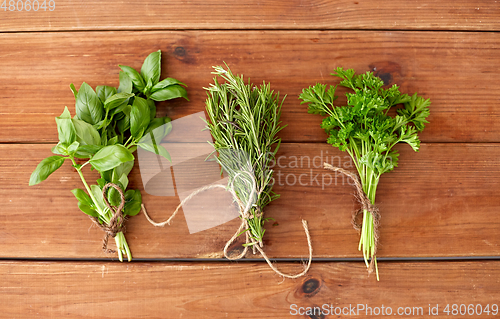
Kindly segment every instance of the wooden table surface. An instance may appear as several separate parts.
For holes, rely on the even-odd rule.
[[[360,0],[354,1],[245,0],[230,2],[218,0],[200,1],[75,1],[55,0],[55,10],[23,11],[16,10],[27,1],[3,1],[0,18],[0,318],[303,318],[370,317],[363,308],[391,307],[392,315],[417,318],[440,317],[459,315],[466,305],[469,318],[499,318],[493,309],[500,306],[500,228],[498,190],[500,162],[500,4],[493,0],[391,1]],[[211,67],[226,62],[234,72],[251,78],[254,83],[269,81],[274,89],[287,96],[283,108],[282,121],[289,126],[279,134],[284,141],[277,156],[283,159],[274,171],[285,176],[312,176],[308,183],[282,183],[274,188],[282,197],[268,206],[264,214],[277,220],[276,227],[269,224],[265,237],[265,251],[282,271],[298,272],[308,253],[300,219],[308,220],[314,251],[313,265],[305,278],[281,280],[259,256],[249,254],[245,260],[233,263],[222,258],[222,249],[239,225],[238,219],[200,233],[190,234],[182,212],[169,227],[153,228],[142,214],[128,220],[126,235],[135,261],[121,263],[101,250],[102,234],[78,208],[70,190],[81,185],[78,177],[67,164],[41,184],[28,188],[29,176],[40,160],[51,155],[50,148],[58,142],[54,118],[67,105],[74,115],[74,98],[68,84],[118,85],[118,63],[138,68],[148,53],[158,50],[163,51],[162,77],[171,76],[187,84],[190,101],[159,102],[158,111],[175,119],[204,110],[205,88],[212,80]],[[421,151],[414,154],[407,145],[397,146],[401,153],[399,168],[381,178],[377,199],[381,211],[380,282],[368,274],[357,250],[358,236],[350,224],[350,213],[358,207],[351,187],[340,184],[323,185],[321,180],[326,172],[319,167],[319,161],[347,156],[328,145],[318,116],[309,115],[297,97],[303,88],[318,82],[334,84],[336,80],[329,75],[337,66],[375,72],[389,84],[399,84],[403,93],[418,93],[432,100],[430,122],[421,136]],[[157,197],[145,194],[137,166],[130,175],[130,187],[141,189],[145,204],[154,219],[166,219],[179,203],[178,197]],[[308,314],[299,308],[326,306],[338,314]],[[319,160],[297,164],[296,158],[305,157]]]

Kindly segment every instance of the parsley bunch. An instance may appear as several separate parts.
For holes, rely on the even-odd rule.
[[[416,93],[412,96],[400,93],[398,86],[394,85],[387,89],[383,88],[383,81],[370,72],[364,74],[356,75],[353,69],[345,70],[339,66],[331,75],[342,79],[339,85],[351,89],[354,93],[346,93],[348,106],[336,106],[332,103],[336,100],[335,93],[337,86],[331,86],[327,89],[326,85],[318,84],[303,90],[299,97],[303,103],[309,103],[308,112],[312,114],[328,115],[320,125],[328,135],[328,143],[342,151],[346,151],[352,158],[357,169],[363,190],[372,205],[375,205],[376,190],[382,174],[393,170],[397,166],[399,153],[394,147],[397,143],[402,142],[409,144],[414,151],[418,151],[420,144],[418,133],[424,129],[429,113],[430,100],[420,97]],[[368,259],[371,258],[377,273],[377,280],[379,279],[376,261],[376,244],[373,215],[364,208],[359,250],[363,252],[365,263],[369,268]],[[396,110],[396,116],[388,115],[390,109],[397,105],[403,105]]]
[[[76,115],[72,118],[67,106],[56,120],[59,143],[51,149],[55,155],[41,161],[31,175],[29,185],[35,185],[45,180],[68,159],[81,178],[85,190],[77,188],[72,191],[78,201],[78,207],[100,225],[111,227],[115,222],[114,214],[105,202],[103,188],[110,183],[115,184],[124,194],[125,203],[122,212],[124,217],[117,221],[121,230],[125,217],[137,215],[141,209],[142,199],[140,190],[126,190],[129,182],[128,176],[134,165],[133,153],[138,146],[170,159],[168,152],[162,146],[151,143],[152,136],[151,132],[155,129],[155,138],[163,125],[170,122],[170,118],[166,117],[157,118],[155,101],[164,101],[179,97],[187,98],[186,91],[177,80],[170,78],[159,81],[161,70],[161,52],[157,51],[150,54],[144,61],[140,73],[128,66],[119,66],[124,70],[119,73],[119,87],[97,86],[95,90],[85,82],[77,90],[73,84],[69,85],[75,96],[75,109]],[[119,230],[114,237],[121,262],[125,253],[131,261],[132,256],[123,232]],[[84,176],[82,170],[87,164],[100,173],[100,177],[95,185],[89,185]],[[111,187],[106,194],[106,198],[111,206],[118,207],[122,201],[121,195],[117,189]],[[107,248],[107,235],[103,246]],[[170,131],[166,127],[164,136]]]

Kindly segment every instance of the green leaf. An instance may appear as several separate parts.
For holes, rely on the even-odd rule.
[[[150,121],[152,121],[156,116],[156,105],[154,101],[150,99],[145,100],[147,101],[149,107],[150,113]]]
[[[92,125],[84,121],[76,119],[71,119],[74,126],[76,134],[76,140],[82,145],[101,145],[101,138],[99,133],[96,128]]]
[[[78,119],[82,120],[90,124],[96,124],[103,119],[104,111],[102,102],[92,88],[88,84],[84,82],[81,86],[79,91],[77,95],[75,106]]]
[[[29,186],[35,185],[43,181],[56,170],[61,167],[64,162],[65,157],[57,156],[53,156],[46,158],[39,163],[36,168],[31,175],[29,182]]]
[[[84,190],[77,188],[76,188],[72,190],[71,191],[79,202],[88,206],[92,206],[93,204],[93,203],[90,197]]]
[[[77,97],[78,91],[76,89],[73,83],[71,83],[70,86],[70,88],[72,92],[74,94],[75,100]]]
[[[159,82],[155,85],[153,86],[152,91],[153,92],[154,92],[167,87],[170,86],[177,84],[177,85],[181,85],[185,86],[187,85],[173,78],[165,78],[165,79]]]
[[[128,186],[129,180],[126,174],[122,174],[118,181],[122,186],[123,184],[123,189],[126,189]]]
[[[98,202],[93,204],[95,205],[99,208],[98,211],[103,212],[109,210],[105,204],[103,197],[102,190],[98,185],[90,185],[91,191],[94,197],[97,201]]]
[[[78,141],[74,141],[71,145],[69,145],[67,149],[68,155],[74,155],[79,147],[80,143]]]
[[[104,102],[104,108],[107,110],[111,110],[125,104],[126,105],[130,97],[134,96],[134,94],[121,92],[123,93],[118,93],[111,96]]]
[[[123,175],[127,176],[130,172],[132,169],[134,165],[134,161],[128,161],[130,162],[125,162],[121,164],[113,169],[112,178],[112,182],[114,183],[118,182]]]
[[[99,213],[91,206],[84,204],[80,202],[78,202],[78,206],[81,211],[86,214],[93,217],[99,217]]]
[[[125,194],[126,203],[124,209],[124,214],[130,216],[134,216],[138,214],[141,210],[142,198],[141,194],[139,190],[128,190]]]
[[[110,139],[107,141],[107,145],[114,145],[118,143],[118,136],[114,136],[114,137]]]
[[[117,92],[120,93],[132,93],[133,85],[131,78],[128,76],[126,72],[122,71],[120,71],[119,74],[119,81],[120,83]]]
[[[146,143],[142,142],[138,144],[138,146],[145,150],[155,154],[163,157],[166,159],[171,162],[171,157],[169,153],[162,145],[154,143]]]
[[[117,93],[117,89],[115,87],[105,86],[97,86],[96,89],[96,93],[102,103],[105,103],[106,100]]]
[[[118,121],[117,124],[118,131],[122,134],[124,134],[126,130],[128,130],[130,127],[130,115],[124,112],[125,116],[125,117]],[[130,106],[128,106],[129,108],[130,110]]]
[[[95,154],[90,161],[90,163],[93,167],[99,171],[105,171],[110,170],[116,167],[122,163],[134,160],[134,157],[129,150],[122,145],[118,144],[104,147]]]
[[[151,92],[152,86],[153,88],[152,80],[150,79],[148,79],[144,90],[143,92],[148,98]]]
[[[170,100],[176,98],[182,97],[189,101],[186,90],[182,86],[178,85],[173,85],[156,91],[150,95],[150,99],[157,101],[163,101]]]
[[[107,195],[108,201],[112,207],[113,206],[118,207],[121,203],[121,198],[120,194],[115,188],[111,187],[107,190]],[[113,183],[116,184],[123,192],[123,190],[125,187],[118,182]]]
[[[141,74],[139,74],[136,70],[132,68],[127,66],[119,65],[119,66],[127,75],[131,80],[132,82],[139,91],[143,92],[146,85],[144,79]]]
[[[145,135],[154,130],[165,124],[170,122],[172,120],[168,117],[164,117],[162,118],[154,118],[150,123],[147,129],[144,134]],[[157,132],[153,133],[155,134],[155,139],[157,136],[159,141],[161,141],[172,129],[172,125],[165,125],[163,133]]]
[[[59,155],[68,155],[68,153],[67,148],[68,148],[67,144],[59,142],[57,145],[56,145],[51,149],[52,153]]]
[[[130,129],[132,136],[138,139],[142,136],[142,134],[147,128],[150,121],[150,111],[149,106],[145,99],[138,97],[136,97],[132,106],[130,116]]]
[[[106,184],[110,182],[111,181],[109,181],[104,178],[100,178],[96,180],[100,188],[103,189]]]
[[[74,125],[73,125],[70,113],[66,106],[64,110],[60,116],[55,118],[57,126],[59,139],[60,143],[63,143],[69,145],[73,143],[76,139],[76,134]]]
[[[103,146],[97,145],[80,145],[78,148],[77,152],[75,153],[75,157],[80,158],[89,158],[95,155],[99,150],[103,148]]]
[[[161,69],[161,51],[159,50],[150,54],[146,58],[141,68],[141,74],[145,81],[146,82],[151,81],[152,86],[158,83],[160,77]]]

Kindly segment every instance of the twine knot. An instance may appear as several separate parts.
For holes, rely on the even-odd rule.
[[[126,201],[123,192],[119,186],[112,183],[108,183],[103,187],[102,192],[104,202],[108,208],[113,214],[108,224],[101,224],[98,218],[90,216],[90,218],[101,230],[105,232],[105,235],[103,239],[103,244],[102,248],[105,253],[115,253],[116,251],[108,248],[108,241],[109,237],[114,237],[121,232],[125,233],[125,225],[126,217],[124,216],[122,211],[124,207]],[[120,205],[117,207],[110,205],[106,195],[106,190],[111,187],[114,188],[120,194],[121,200]]]
[[[362,208],[352,213],[351,223],[354,229],[360,232],[362,228],[362,224],[358,220],[358,216],[365,211],[369,212],[373,219],[374,252],[372,256],[376,256],[379,240],[379,233],[380,215],[378,207],[371,202],[363,190],[361,183],[357,175],[349,171],[339,167],[335,167],[327,163],[324,163],[324,168],[335,172],[339,172],[349,177],[353,180],[355,188],[356,188],[357,196]],[[372,273],[374,269],[374,262],[375,258],[371,258],[368,271]]]

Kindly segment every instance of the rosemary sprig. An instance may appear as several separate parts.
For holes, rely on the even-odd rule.
[[[281,139],[277,137],[277,133],[285,127],[281,125],[280,116],[284,98],[280,103],[279,93],[274,93],[269,84],[264,82],[258,88],[249,82],[245,83],[242,76],[235,76],[226,64],[227,70],[220,66],[214,67],[215,80],[207,90],[206,108],[209,119],[207,126],[213,137],[214,141],[213,145],[218,155],[217,160],[228,175],[230,183],[240,187],[235,187],[235,192],[241,200],[254,200],[248,221],[250,236],[253,240],[248,245],[253,245],[257,243],[262,247],[262,240],[265,232],[264,223],[270,219],[263,217],[263,210],[265,206],[280,196],[272,191],[273,183],[273,170],[269,168],[269,163],[273,161],[281,143]],[[242,166],[247,166],[253,171],[256,185],[256,198],[249,198],[251,195],[248,180],[235,182],[236,179],[244,179],[247,174],[241,174]],[[219,78],[223,79],[226,83],[218,83]],[[240,157],[236,162],[233,157]],[[230,163],[238,163],[236,167]]]

